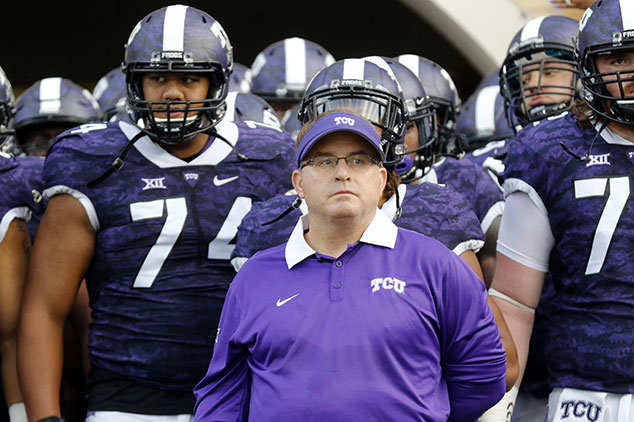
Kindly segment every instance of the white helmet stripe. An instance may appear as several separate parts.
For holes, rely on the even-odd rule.
[[[401,55],[396,59],[410,70],[419,78],[419,66],[420,60],[418,56],[413,54],[408,54],[404,55]]]
[[[631,0],[620,0],[620,4],[623,27],[623,30],[630,30],[634,29],[634,2]]]
[[[229,92],[226,98],[226,112],[224,118],[224,120],[230,121],[234,121],[235,117],[235,105],[238,93],[239,92]]]
[[[481,90],[477,97],[475,107],[475,125],[477,131],[495,131],[495,102],[499,92],[499,86],[490,86],[482,89]]]
[[[284,40],[285,63],[286,79],[286,84],[296,84],[304,86],[306,85],[306,44],[304,39],[295,37]]]
[[[40,114],[54,114],[59,113],[61,106],[61,83],[62,79],[59,77],[55,77],[51,78],[46,78],[41,80],[39,88],[40,110]]]
[[[520,38],[520,42],[533,38],[537,37],[539,34],[539,30],[542,23],[546,16],[544,16],[533,19],[525,24],[522,30]]]
[[[184,37],[185,19],[188,6],[180,5],[166,7],[163,28],[163,51],[183,51],[184,47]]]
[[[364,75],[365,61],[361,59],[345,59],[343,65],[343,72],[342,79],[346,80],[347,79],[360,80],[364,80]]]

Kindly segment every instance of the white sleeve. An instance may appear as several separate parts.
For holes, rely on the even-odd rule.
[[[43,196],[48,199],[49,199],[58,194],[68,194],[72,196],[80,202],[84,209],[94,230],[99,232],[100,226],[98,217],[92,201],[83,193],[65,185],[56,185],[47,189],[43,192]]]
[[[549,256],[555,242],[551,229],[548,214],[544,207],[534,201],[530,195],[523,191],[514,191],[507,196],[497,242],[497,251],[519,263],[542,272],[548,272]]]
[[[28,222],[31,217],[31,210],[27,207],[17,207],[12,209],[5,213],[2,217],[0,221],[0,242],[1,244],[8,230],[10,223],[15,219],[22,219]]]

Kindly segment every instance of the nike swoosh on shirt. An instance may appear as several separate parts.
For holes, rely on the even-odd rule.
[[[299,293],[288,298],[283,300],[279,299],[278,299],[276,304],[278,308],[282,306],[294,298],[300,295],[299,294]]]
[[[216,186],[221,186],[228,183],[233,181],[239,178],[239,176],[230,177],[225,179],[219,179],[218,176],[215,176],[213,180],[213,184]]]

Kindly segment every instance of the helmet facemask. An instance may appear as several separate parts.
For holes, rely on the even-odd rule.
[[[178,144],[189,141],[198,134],[208,131],[223,118],[226,110],[225,100],[227,88],[227,84],[223,74],[218,68],[203,70],[198,65],[195,69],[190,68],[186,70],[172,62],[154,67],[150,66],[144,66],[140,69],[132,68],[128,70],[127,99],[132,118],[151,137],[165,144]],[[143,93],[142,82],[144,73],[171,72],[193,73],[204,76],[209,78],[209,89],[205,99],[186,101],[147,101]],[[176,112],[183,115],[174,118],[170,117]]]
[[[502,68],[500,74],[501,88],[507,108],[507,115],[512,127],[523,126],[563,112],[571,109],[579,89],[578,65],[574,59],[573,53],[567,50],[554,48],[541,48],[522,52],[509,60]],[[554,78],[565,79],[569,76],[569,83],[549,82],[545,76],[549,74]],[[557,96],[556,102],[548,102],[542,103],[540,97]],[[536,79],[536,83],[529,86],[528,83]],[[530,104],[535,101],[535,105]]]

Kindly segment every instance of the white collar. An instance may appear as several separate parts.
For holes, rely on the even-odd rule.
[[[171,154],[154,142],[147,136],[142,137],[134,144],[134,148],[138,150],[145,158],[160,168],[166,168],[203,165],[216,165],[226,158],[230,154],[238,139],[238,127],[233,123],[223,119],[216,127],[218,132],[232,145],[230,146],[225,142],[214,142],[202,153],[190,162],[185,161]],[[132,139],[141,130],[136,126],[120,120],[119,126],[128,139]]]
[[[431,168],[420,180],[421,184],[423,182],[427,182],[435,184],[438,184],[438,178],[437,173],[436,173],[434,168]]]
[[[609,127],[606,127],[600,134],[603,139],[609,144],[622,145],[634,147],[634,143],[613,132]],[[598,123],[597,121],[594,125],[596,131],[599,131],[603,123]]]
[[[393,194],[383,205],[380,210],[392,221],[394,221],[396,217],[397,207],[396,198],[396,194]],[[401,207],[406,193],[407,188],[407,184],[401,184],[397,187],[399,195],[399,200]]]
[[[360,238],[360,242],[366,243],[393,249],[395,245],[398,232],[398,228],[394,224],[383,212],[376,212],[372,220]],[[304,231],[308,229],[309,221],[308,215],[304,215],[298,221],[290,236],[285,248],[285,257],[288,269],[290,269],[308,257],[316,253],[307,243],[304,236]]]

